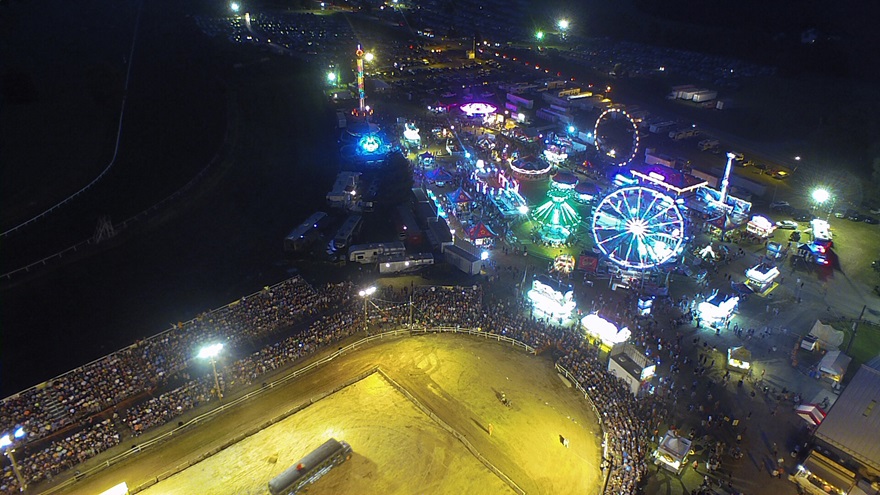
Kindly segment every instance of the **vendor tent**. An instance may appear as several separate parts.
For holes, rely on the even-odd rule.
[[[471,195],[461,188],[459,188],[447,194],[447,197],[450,203],[458,205],[459,204],[470,203],[472,199]]]
[[[796,414],[813,426],[818,426],[826,416],[826,412],[814,404],[801,404],[795,408]]]
[[[468,238],[474,241],[481,239],[487,239],[496,237],[496,234],[487,226],[483,222],[479,222],[471,227],[467,228],[467,232]]]
[[[817,338],[819,347],[828,350],[837,350],[842,343],[844,338],[844,333],[841,331],[835,330],[832,326],[824,324],[821,321],[817,320],[808,334]]]
[[[442,167],[438,167],[426,173],[425,177],[430,180],[437,183],[445,183],[451,181],[453,178],[451,174]]]
[[[852,358],[838,350],[833,351],[828,351],[819,363],[818,367],[819,371],[827,375],[836,381],[840,381],[845,373]]]

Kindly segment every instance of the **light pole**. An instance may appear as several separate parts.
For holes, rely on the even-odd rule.
[[[368,332],[368,320],[367,303],[370,296],[376,292],[376,286],[371,286],[359,291],[359,296],[363,298],[364,318],[364,329],[366,335]]]
[[[832,196],[829,191],[823,188],[817,188],[812,193],[812,199],[816,202],[817,208],[821,208],[821,207],[828,199],[832,199],[831,205],[827,211],[826,222],[829,220],[831,212],[833,208],[836,201],[836,196]]]
[[[566,33],[570,25],[569,21],[566,19],[561,19],[557,22],[557,26],[561,33],[561,36],[564,41],[566,34]]]
[[[26,433],[22,427],[18,427],[13,433],[12,437],[8,434],[4,434],[0,439],[0,448],[10,461],[15,475],[18,481],[20,487],[20,491],[24,492],[27,488],[27,484],[14,457],[14,448],[9,448],[15,441],[24,437]]]
[[[207,358],[211,361],[216,390],[218,394],[218,398],[222,400],[223,396],[222,391],[220,387],[219,380],[216,368],[216,359],[223,347],[223,343],[217,343],[202,348],[197,356],[200,358]]]

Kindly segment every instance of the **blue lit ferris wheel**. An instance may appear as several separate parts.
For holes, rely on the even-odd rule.
[[[597,206],[594,211],[592,229],[594,240],[601,252],[617,264],[627,269],[644,270],[663,264],[681,253],[685,229],[684,219],[675,201],[669,196],[649,188],[636,186],[618,189],[607,195]]]

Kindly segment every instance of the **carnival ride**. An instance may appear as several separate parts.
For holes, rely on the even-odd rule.
[[[685,226],[682,214],[674,200],[665,194],[646,187],[634,186],[615,190],[606,196],[597,206],[594,211],[592,230],[595,243],[599,250],[616,264],[626,269],[643,270],[656,267],[672,259],[681,252],[685,236]]]
[[[538,233],[543,241],[552,245],[558,245],[566,243],[577,227],[581,220],[581,216],[574,205],[569,202],[570,196],[569,191],[552,188],[547,193],[547,201],[533,210],[531,219],[540,225]]]
[[[594,124],[595,147],[600,157],[620,167],[627,165],[636,157],[640,143],[640,138],[637,123],[625,110],[618,108],[611,108],[601,113]],[[619,124],[623,124],[622,129]]]

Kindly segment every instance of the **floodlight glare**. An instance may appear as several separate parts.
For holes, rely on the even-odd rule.
[[[371,53],[366,53],[364,57],[367,62],[372,62],[374,59],[375,58],[373,54]]]
[[[223,343],[218,343],[201,348],[197,357],[202,358],[214,358],[219,354],[223,347]]]
[[[830,193],[824,189],[820,188],[813,191],[812,194],[813,199],[818,203],[823,203],[830,198]]]
[[[535,35],[536,39],[538,40],[542,40],[544,37],[544,32],[542,31],[537,31]]]
[[[336,75],[334,72],[330,72],[327,74],[327,78],[330,83],[331,81],[331,83],[336,81]]]
[[[1,437],[0,438],[0,448],[4,448],[12,444],[12,440],[8,434],[6,434]]]
[[[569,25],[569,21],[566,19],[562,19],[558,21],[558,26],[560,30],[564,31],[568,29]]]
[[[25,431],[23,427],[20,427],[15,430],[13,435],[14,435],[15,438],[21,438],[25,436]]]
[[[230,9],[234,12],[239,12],[240,8],[240,4],[237,2],[232,2],[230,5]]]
[[[362,297],[366,297],[371,295],[377,291],[375,290],[377,290],[375,286],[372,286],[365,289],[359,291],[359,295]]]

